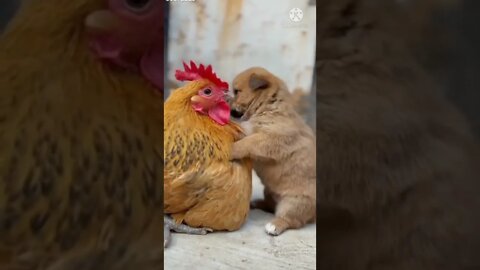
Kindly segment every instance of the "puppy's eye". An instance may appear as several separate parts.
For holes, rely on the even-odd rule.
[[[238,89],[234,89],[234,95],[237,95],[240,91]]]
[[[206,90],[205,88],[202,92],[204,95],[209,96],[212,94],[212,90],[208,88]]]
[[[131,10],[135,12],[140,12],[145,10],[149,5],[151,1],[152,0],[123,0],[125,1],[125,5]]]

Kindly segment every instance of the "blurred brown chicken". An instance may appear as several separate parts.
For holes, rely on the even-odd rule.
[[[158,86],[163,81],[162,62],[162,1],[96,0],[42,0],[38,1],[26,1],[0,40],[0,269],[157,269],[162,262],[162,206],[161,181],[163,166],[162,94]]]

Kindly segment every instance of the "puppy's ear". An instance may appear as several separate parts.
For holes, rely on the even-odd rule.
[[[270,87],[270,85],[269,81],[268,81],[262,77],[254,73],[250,76],[249,83],[249,85],[250,89],[255,90],[261,90]]]

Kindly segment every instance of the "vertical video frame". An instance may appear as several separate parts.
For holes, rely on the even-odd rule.
[[[164,190],[165,236],[164,269],[228,269],[232,263],[240,269],[277,269],[277,267],[315,269],[316,228],[315,223],[316,197],[316,100],[315,59],[316,37],[316,1],[270,0],[233,0],[229,1],[213,0],[175,1],[169,0],[168,4],[165,68],[165,137],[164,151],[165,155]]]

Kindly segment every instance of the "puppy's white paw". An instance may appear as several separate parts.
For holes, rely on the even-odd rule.
[[[251,122],[247,120],[248,121],[245,121],[241,122],[240,126],[241,126],[246,136],[248,136],[252,134],[253,132],[253,126]]]
[[[265,230],[267,234],[275,236],[278,236],[280,232],[278,231],[280,230],[277,230],[276,226],[270,222],[265,225]]]

